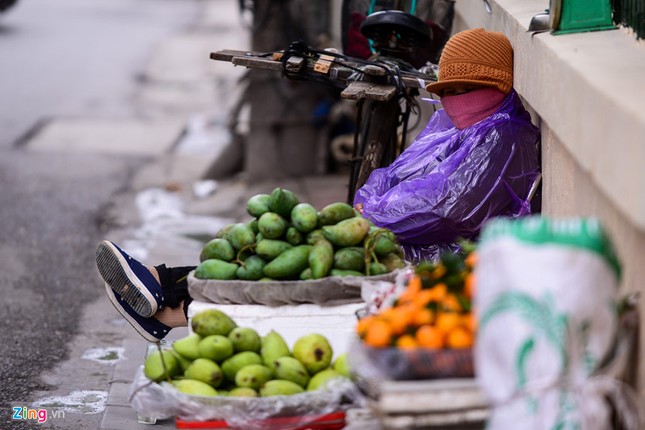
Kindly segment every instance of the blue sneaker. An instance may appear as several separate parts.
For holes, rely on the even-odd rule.
[[[110,241],[102,241],[96,248],[96,262],[98,270],[104,280],[121,299],[128,304],[131,309],[139,315],[145,318],[151,317],[163,307],[164,301],[161,286],[151,273],[148,268],[130,256]]]
[[[150,342],[158,342],[164,338],[169,333],[172,328],[162,323],[155,318],[144,318],[132,309],[125,300],[123,300],[106,282],[105,286],[109,299],[117,310],[140,335]]]

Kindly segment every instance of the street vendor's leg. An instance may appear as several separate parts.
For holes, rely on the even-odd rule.
[[[105,282],[105,286],[108,297],[117,310],[133,327],[141,335],[150,342],[157,342],[164,338],[169,332],[173,328],[187,325],[187,312],[188,306],[192,299],[188,296],[187,275],[194,267],[189,266],[169,268],[162,264],[155,267],[146,267],[123,251],[116,245],[108,241],[102,241],[96,249],[96,261],[98,270]],[[153,314],[149,315],[153,308]]]
[[[187,266],[174,268],[168,268],[163,264],[155,267],[154,270],[145,266],[125,252],[115,244],[109,241],[102,241],[96,248],[96,263],[99,272],[106,283],[120,299],[125,302],[138,314],[146,318],[152,317],[159,310],[167,306],[173,308],[178,307],[182,301],[185,305],[184,313],[189,305],[184,302],[189,299],[187,285],[186,276],[194,267]]]
[[[167,307],[173,308],[182,307],[185,318],[187,315],[188,307],[193,300],[189,295],[187,278],[190,271],[195,270],[194,266],[167,267],[164,263],[149,269],[153,274],[162,287],[164,302]]]
[[[168,326],[172,328],[182,327],[186,327],[188,323],[187,315],[184,309],[187,309],[187,306],[184,307],[184,302],[180,302],[178,306],[174,308],[170,307],[165,307],[157,312],[153,317],[163,324]]]

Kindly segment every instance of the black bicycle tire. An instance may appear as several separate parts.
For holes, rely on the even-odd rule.
[[[348,192],[348,202],[352,203],[357,190],[361,188],[375,169],[389,165],[394,159],[398,153],[397,148],[398,142],[397,138],[399,117],[401,112],[398,97],[387,101],[364,100],[361,114],[362,120],[359,126],[359,132],[357,141],[356,156],[352,163],[350,171],[350,184]]]

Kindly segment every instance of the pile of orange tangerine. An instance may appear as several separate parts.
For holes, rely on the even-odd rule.
[[[397,347],[401,349],[430,348],[445,349],[472,348],[476,329],[476,321],[472,307],[475,284],[473,269],[476,259],[474,247],[466,247],[459,253],[444,253],[437,262],[420,262],[407,280],[405,289],[391,307],[384,309],[378,313],[366,316],[358,321],[356,329],[364,343],[373,347]]]

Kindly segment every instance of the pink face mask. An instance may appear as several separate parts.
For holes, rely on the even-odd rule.
[[[496,112],[498,110],[506,96],[504,93],[495,88],[483,88],[481,89],[473,90],[462,94],[445,96],[441,98],[442,105],[446,113],[452,121],[456,128],[463,129],[472,125],[482,120]]]

